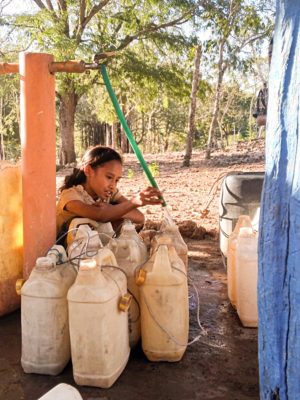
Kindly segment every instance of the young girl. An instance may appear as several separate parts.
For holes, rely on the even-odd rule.
[[[102,146],[95,146],[86,152],[83,156],[80,169],[74,168],[73,173],[65,178],[64,184],[60,189],[61,194],[57,206],[57,228],[58,236],[66,229],[73,218],[78,217],[83,217],[92,219],[101,222],[113,222],[122,219],[129,219],[133,222],[139,224],[144,224],[144,215],[137,209],[145,205],[156,205],[162,203],[160,191],[152,187],[145,189],[129,200],[121,194],[117,189],[117,185],[122,176],[123,164],[121,156],[116,151],[111,148]]]

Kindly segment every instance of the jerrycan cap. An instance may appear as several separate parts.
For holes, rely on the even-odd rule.
[[[84,259],[80,261],[80,271],[88,271],[97,267],[97,263],[95,259]]]
[[[49,270],[54,268],[55,266],[55,264],[51,257],[38,257],[36,261],[36,268],[39,270]]]

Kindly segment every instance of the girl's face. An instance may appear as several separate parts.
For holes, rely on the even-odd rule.
[[[109,199],[116,190],[118,181],[121,179],[122,175],[123,168],[121,163],[117,160],[113,160],[93,169],[89,165],[84,169],[87,179],[85,185],[85,190],[95,199],[99,197],[103,200]]]

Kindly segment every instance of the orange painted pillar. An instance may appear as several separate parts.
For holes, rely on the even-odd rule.
[[[20,103],[21,131],[23,190],[23,221],[24,243],[24,279],[28,277],[35,264],[36,258],[45,255],[47,251],[53,244],[56,238],[56,139],[55,116],[55,76],[49,73],[48,64],[53,61],[53,56],[48,54],[20,53],[19,64],[21,99]]]

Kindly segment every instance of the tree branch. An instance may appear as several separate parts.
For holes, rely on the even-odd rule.
[[[79,43],[80,42],[83,31],[84,30],[83,25],[85,19],[86,7],[86,0],[80,0],[79,13],[79,17],[77,21],[76,26],[74,30],[74,34],[76,38],[77,43]]]
[[[37,5],[40,9],[46,9],[46,7],[41,0],[33,0]]]
[[[46,0],[47,7],[50,11],[54,11],[54,10],[51,0]]]
[[[149,24],[135,34],[133,35],[127,35],[116,49],[115,51],[111,52],[104,52],[97,55],[97,58],[100,59],[112,57],[116,55],[116,53],[125,48],[133,41],[141,37],[146,34],[156,32],[161,29],[177,25],[180,25],[184,23],[188,20],[191,13],[191,11],[185,13],[176,19],[159,25],[152,23]]]
[[[112,0],[103,0],[97,5],[93,6],[90,12],[86,17],[83,22],[83,30],[87,24],[93,17],[95,15],[103,8],[104,8],[107,3]]]
[[[67,10],[66,1],[64,0],[58,0],[58,5],[61,11],[65,11]]]
[[[82,26],[83,25],[84,17],[85,19],[86,5],[86,0],[80,0],[80,4],[79,19],[79,26]]]
[[[46,0],[46,2],[47,6],[45,6],[43,2],[40,0],[33,0],[38,6],[40,9],[44,10],[46,9],[50,11],[51,13],[51,15],[56,22],[58,19],[57,15],[56,14],[53,6],[51,0]]]
[[[79,43],[83,32],[86,26],[93,17],[95,15],[103,8],[104,8],[106,4],[110,2],[112,0],[102,0],[98,5],[94,5],[91,9],[87,16],[85,16],[86,8],[86,2],[85,0],[81,0],[80,3],[80,13],[79,20],[77,26],[74,31],[75,33],[76,42]]]

